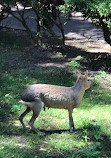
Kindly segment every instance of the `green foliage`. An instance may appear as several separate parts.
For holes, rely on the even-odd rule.
[[[98,16],[103,17],[104,15],[105,20],[109,21],[110,20],[111,8],[111,1],[109,0],[90,0],[92,1],[88,0],[84,1],[86,0],[79,0],[81,1],[74,0],[74,4],[75,3],[78,10],[82,11],[82,12],[86,18],[90,18],[89,17],[93,19],[91,20],[95,20],[96,23],[97,23],[96,19],[97,20],[99,20],[98,18],[100,17]],[[106,18],[107,16],[107,20]],[[100,22],[98,21],[98,22],[98,23]]]
[[[106,72],[101,70],[102,71],[99,71],[100,74],[102,78],[107,79],[109,76]]]
[[[69,70],[73,70],[73,72],[76,68],[80,68],[80,62],[75,60],[72,60],[71,63],[71,67],[70,65]]]
[[[64,3],[64,5],[60,5],[59,9],[60,9],[61,12],[62,10],[62,14],[67,18],[68,18],[72,15],[71,14],[74,10],[73,4],[72,0],[65,0]]]
[[[82,149],[78,151],[77,155],[78,157],[87,158],[95,158],[99,157],[100,153],[100,151],[96,151],[96,148],[99,146],[97,145],[90,145],[86,148],[87,147],[82,147]]]
[[[47,1],[42,0],[34,1],[36,0],[33,0],[29,1],[31,5],[34,9],[35,13],[36,11],[37,17],[39,21],[40,26],[42,26],[44,28],[51,28],[54,24],[56,20],[59,16],[60,15],[59,8],[58,10],[60,3],[61,5],[61,0],[60,2],[58,1],[54,1],[56,0],[52,1],[45,0]]]
[[[90,18],[94,24],[98,25],[102,28],[104,35],[105,41],[109,44],[111,45],[111,36],[110,38],[111,32],[111,19],[110,21],[111,17],[111,1],[109,0],[78,0],[80,1],[76,0],[72,0],[71,3],[73,2],[73,6],[75,6],[75,10],[78,11],[82,12],[83,16],[87,19]],[[69,3],[70,5],[70,0],[65,2],[67,3],[67,7]],[[70,11],[72,10],[71,8]]]
[[[71,66],[75,68],[75,67],[78,68],[80,67],[80,63],[74,60],[71,61]]]

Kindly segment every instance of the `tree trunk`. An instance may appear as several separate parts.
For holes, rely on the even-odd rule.
[[[111,46],[111,34],[110,27],[109,29],[106,23],[105,23],[103,18],[101,17],[99,17],[100,23],[100,25],[103,31],[105,41]]]

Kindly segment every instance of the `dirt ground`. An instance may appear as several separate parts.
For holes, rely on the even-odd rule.
[[[62,68],[66,68],[71,65],[71,61],[74,60],[80,63],[80,69],[84,72],[87,68],[91,73],[96,73],[100,70],[104,70],[108,72],[111,79],[111,47],[107,43],[103,42],[94,41],[82,39],[79,40],[74,38],[66,38],[64,47],[62,47],[61,42],[61,40],[54,39],[50,37],[51,38],[44,37],[42,45],[42,49],[35,44],[30,42],[31,40],[28,36],[24,31],[12,30],[9,29],[8,34],[9,41],[10,40],[12,40],[11,46],[4,47],[4,44],[3,47],[1,42],[1,47],[2,61],[6,62],[2,65],[5,65],[1,68],[5,70],[9,69],[20,69],[37,70],[37,68],[42,67],[42,69],[52,69],[56,70]],[[5,53],[7,50],[7,48],[10,53],[10,54],[6,56]],[[28,40],[27,44],[21,44],[26,42]],[[12,52],[12,48],[13,46],[13,50],[16,52]],[[6,38],[5,41],[7,40]]]

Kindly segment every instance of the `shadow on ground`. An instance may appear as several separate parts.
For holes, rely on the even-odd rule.
[[[80,64],[80,68],[84,70],[85,69],[87,69],[93,71],[104,70],[110,72],[111,72],[111,54],[106,52],[102,53],[99,52],[93,53],[88,52],[83,49],[77,47],[73,45],[74,46],[67,45],[63,47],[62,46],[61,38],[60,40],[56,38],[49,37],[44,36],[42,43],[44,44],[41,46],[45,48],[39,48],[36,46],[32,45],[33,42],[29,38],[27,33],[23,31],[16,32],[18,31],[9,30],[11,32],[4,30],[1,32],[1,60],[1,68],[4,72],[5,71],[20,69],[33,70],[37,70],[39,66],[45,69],[49,69],[54,68],[61,69],[61,67],[67,67],[66,62],[70,62],[73,58],[73,60],[77,60]],[[66,39],[66,44],[68,40],[72,40],[72,44],[74,42],[73,39]],[[82,56],[79,60],[75,58],[79,57],[77,56]],[[11,39],[9,41],[9,43],[7,39]],[[7,57],[6,55],[5,53],[7,53]],[[21,38],[22,35],[22,40]],[[13,48],[13,53],[12,51]]]

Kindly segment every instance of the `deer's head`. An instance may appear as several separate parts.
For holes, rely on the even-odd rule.
[[[86,71],[84,75],[83,75],[77,70],[75,70],[75,73],[78,79],[78,81],[82,82],[84,84],[81,84],[85,87],[83,87],[85,91],[86,90],[89,89],[91,84],[91,80],[89,79],[88,78],[88,70]]]

